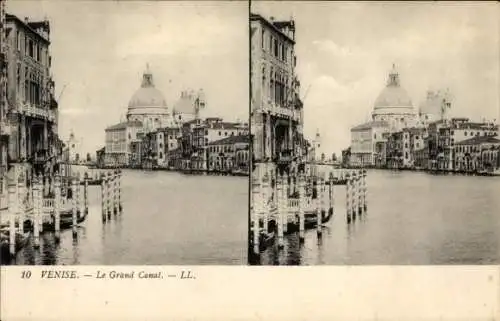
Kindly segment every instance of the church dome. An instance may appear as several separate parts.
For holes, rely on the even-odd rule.
[[[147,109],[156,108],[164,110],[166,113],[167,109],[167,105],[164,97],[161,91],[155,88],[153,81],[153,77],[148,68],[144,74],[141,86],[133,95],[129,102],[128,107],[128,112],[138,112],[137,108],[138,109],[142,109],[147,108]]]
[[[395,70],[394,64],[393,69],[389,75],[388,81],[386,86],[379,95],[375,101],[374,108],[374,114],[396,113],[400,112],[405,113],[413,111],[413,105],[411,100],[407,92],[400,86],[399,75]]]

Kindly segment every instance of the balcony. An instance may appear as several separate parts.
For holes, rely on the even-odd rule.
[[[35,106],[29,103],[20,103],[20,112],[25,115],[30,117],[37,118],[45,119],[51,122],[55,122],[57,117],[56,112],[55,110],[47,109]]]
[[[263,103],[261,109],[263,113],[268,113],[272,115],[272,116],[284,118],[291,119],[295,121],[300,121],[300,111],[296,109],[290,108],[286,108],[278,106],[272,103],[265,104]]]
[[[284,149],[286,150],[279,151],[277,156],[276,159],[277,163],[280,164],[288,164],[292,162],[293,158],[293,150],[291,149]]]

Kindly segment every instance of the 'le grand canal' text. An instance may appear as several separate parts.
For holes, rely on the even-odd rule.
[[[108,271],[99,270],[94,273],[82,273],[75,270],[42,270],[40,273],[40,279],[77,279],[84,278],[107,279],[163,279],[167,278],[190,279],[196,279],[192,271],[184,270],[177,273],[170,273],[168,274],[163,271],[156,271],[154,272],[141,270],[139,271],[129,271],[125,272],[112,270]],[[26,279],[30,279],[32,276],[32,272],[28,270],[21,272],[21,278]]]

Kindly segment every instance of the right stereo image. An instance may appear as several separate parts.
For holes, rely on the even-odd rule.
[[[444,3],[393,3],[273,2],[251,2],[250,22],[250,126],[252,154],[248,249],[249,265],[487,265],[500,263],[500,200],[497,193],[500,189],[499,82],[499,53],[498,38],[497,13],[489,4],[451,6]]]

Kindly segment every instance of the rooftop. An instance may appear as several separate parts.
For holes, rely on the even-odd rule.
[[[280,29],[287,27],[288,27],[294,30],[295,26],[293,20],[285,21],[271,21],[265,18],[261,15],[259,14],[251,13],[250,16],[250,21],[260,21],[268,27],[276,32],[282,36],[293,44],[295,44],[295,40],[290,37]]]
[[[384,121],[371,121],[369,122],[355,126],[356,127],[351,128],[351,131],[356,131],[365,130],[376,127],[387,127],[389,126],[388,122]]]
[[[37,31],[38,28],[42,27],[47,31],[45,32],[50,33],[50,24],[48,20],[42,21],[30,21],[26,17],[24,21],[17,17],[17,16],[11,14],[7,14],[5,15],[6,21],[7,21],[11,20],[16,22],[21,25],[26,29],[30,31],[40,39],[50,45],[50,41]]]
[[[127,122],[122,122],[108,127],[104,130],[108,131],[111,130],[115,130],[124,129],[128,127],[142,127],[142,123],[138,121],[125,121]]]
[[[235,135],[237,136],[232,136],[215,141],[209,143],[208,145],[229,145],[239,143],[248,143],[250,142],[250,138],[249,135]]]
[[[455,145],[471,145],[490,144],[500,144],[500,140],[498,138],[491,136],[478,136],[471,138],[459,142]]]

